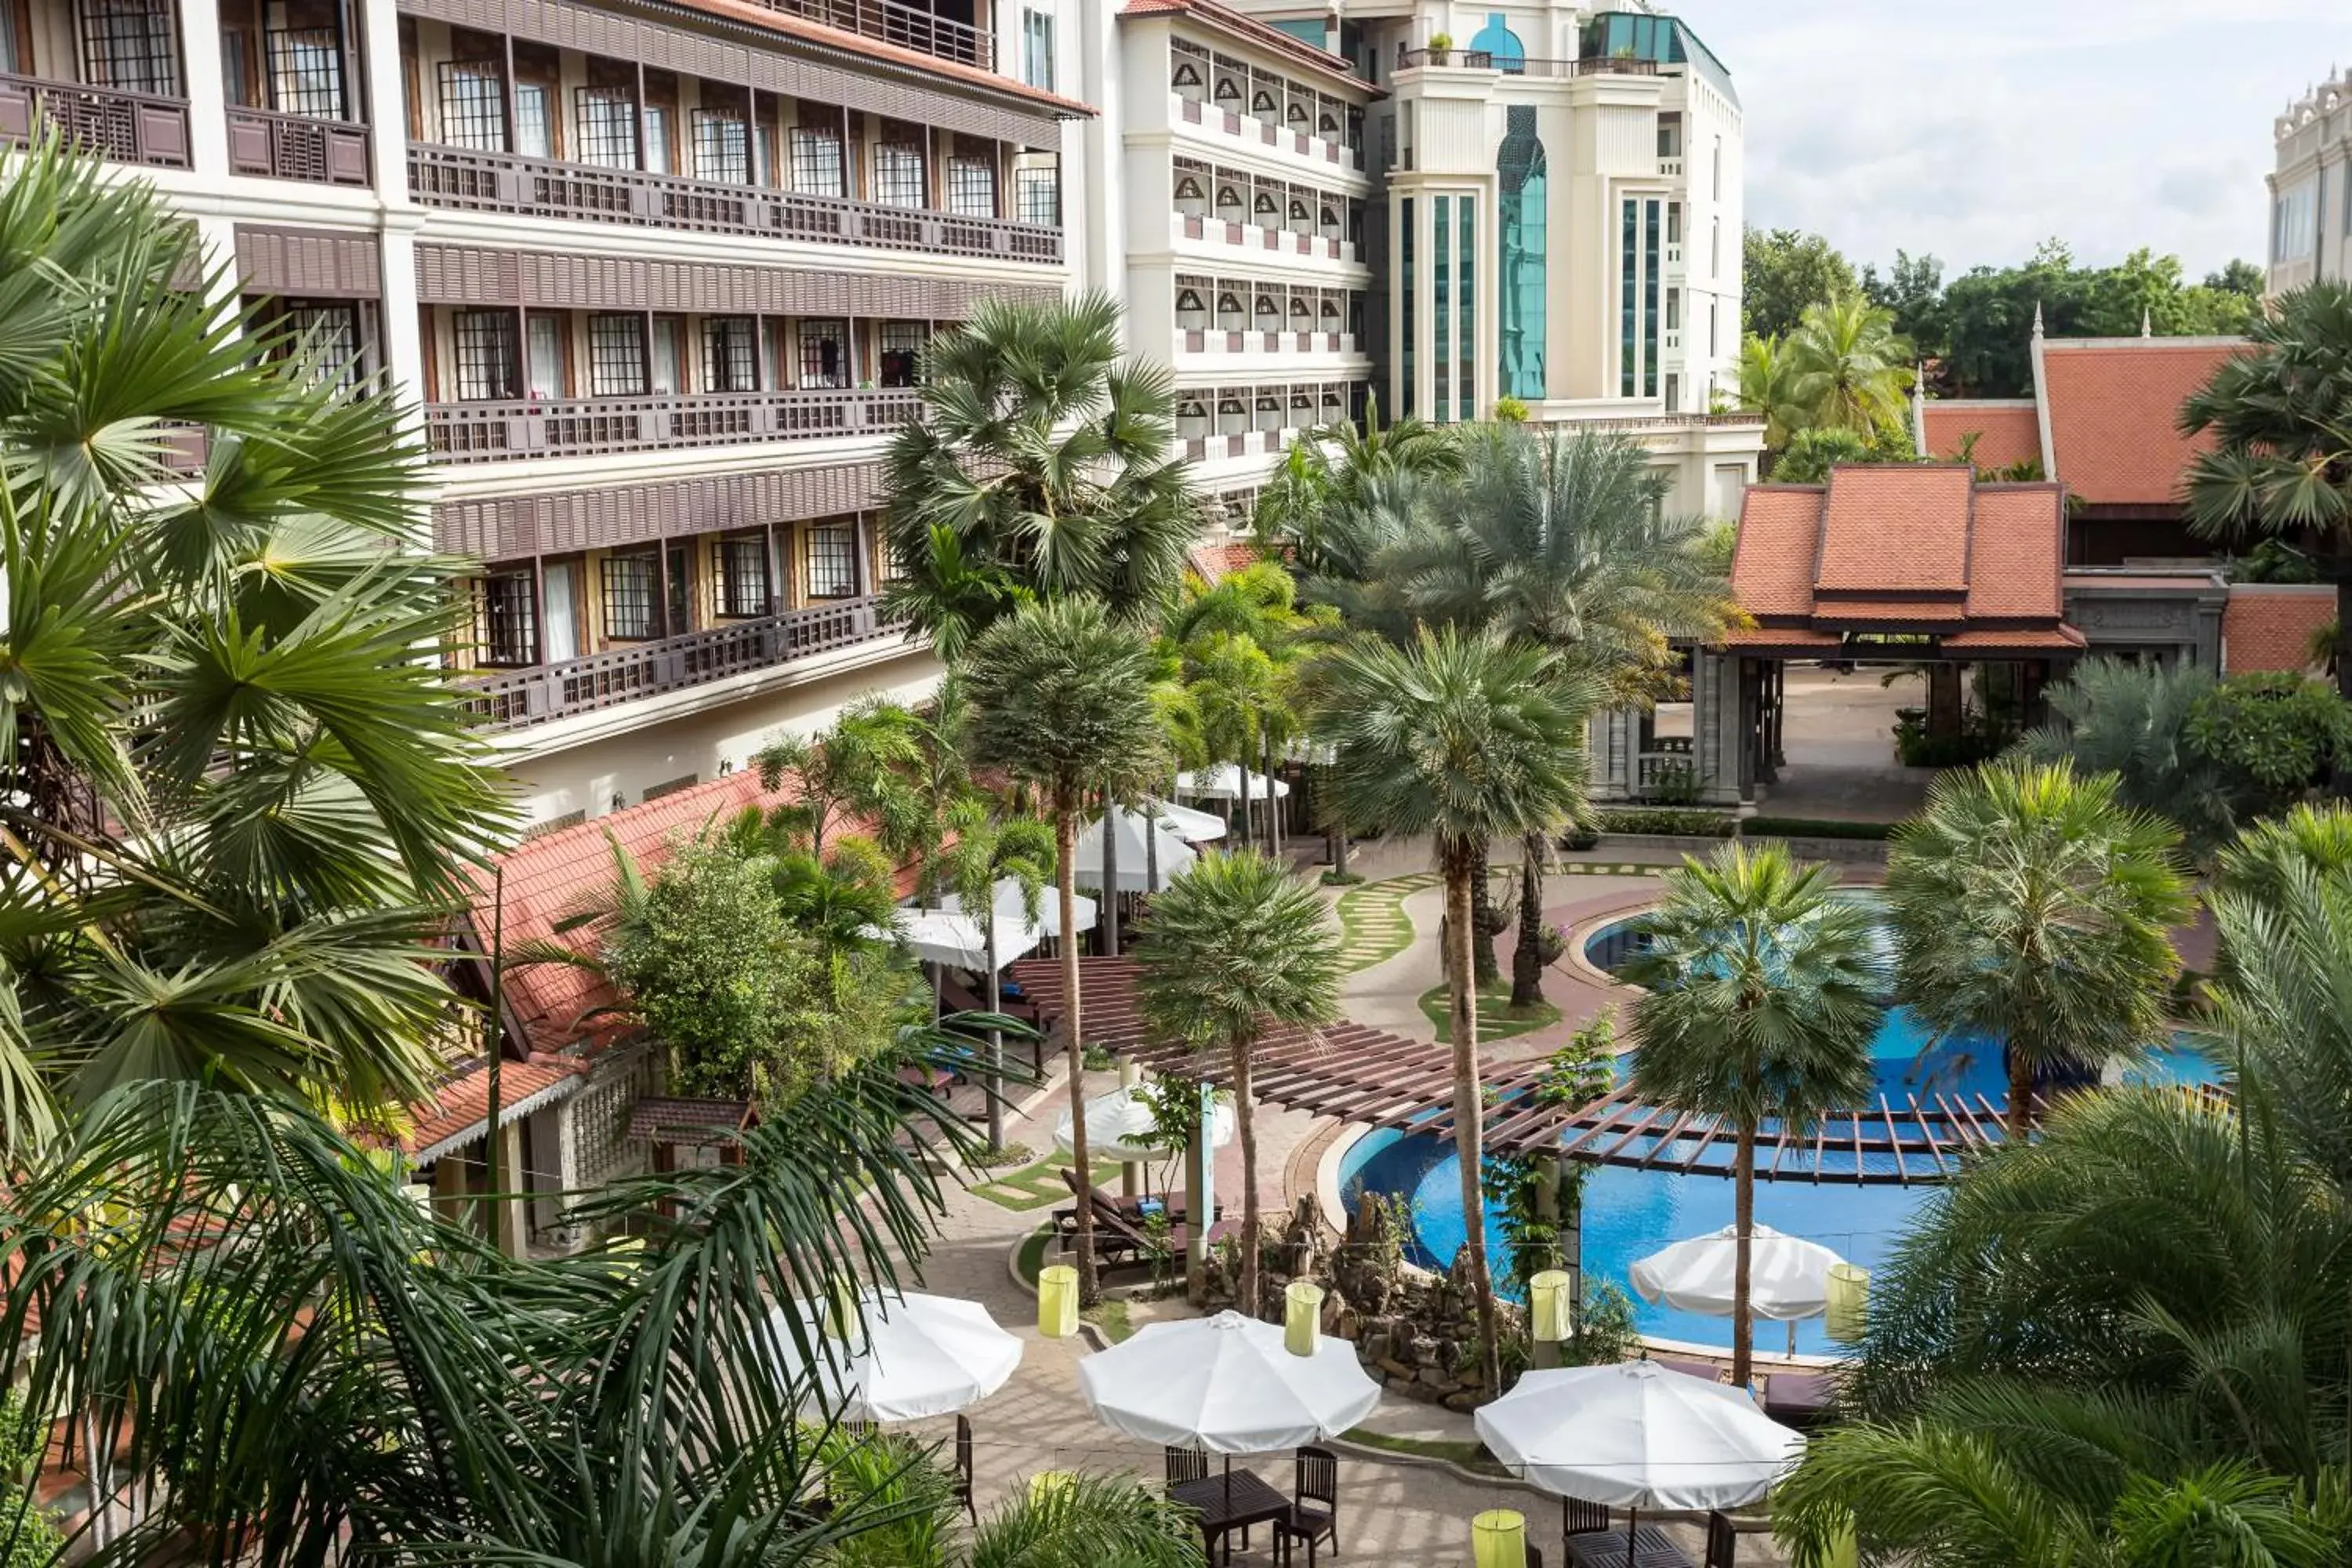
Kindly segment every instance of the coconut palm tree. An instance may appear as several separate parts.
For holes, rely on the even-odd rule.
[[[1383,555],[1381,574],[1395,601],[1419,622],[1491,630],[1555,650],[1603,682],[1615,703],[1648,706],[1679,659],[1671,640],[1713,642],[1738,615],[1726,580],[1697,553],[1705,521],[1668,517],[1663,510],[1669,486],[1637,442],[1611,433],[1493,426],[1463,437],[1463,469],[1444,506]],[[1541,1003],[1542,875],[1552,851],[1549,837],[1531,834],[1522,841],[1518,941],[1513,966],[1512,1005],[1524,1008]]]
[[[1153,784],[1161,774],[1163,742],[1151,693],[1153,667],[1150,646],[1140,633],[1112,622],[1100,604],[1076,599],[1027,605],[973,641],[961,669],[970,707],[966,731],[974,764],[1001,770],[1013,783],[1032,789],[1055,829],[1058,906],[1061,942],[1068,1089],[1073,1113],[1073,1158],[1083,1184],[1090,1168],[1085,1136],[1084,1029],[1075,903],[1076,837],[1080,815],[1096,795],[1116,799]],[[1083,1298],[1092,1300],[1096,1288],[1090,1205],[1077,1206],[1076,1248]]]
[[[49,142],[15,150],[0,179],[0,1139],[22,1147],[55,1131],[57,1100],[83,1105],[135,1079],[185,1078],[373,1109],[415,1098],[444,1067],[439,1041],[454,996],[423,957],[461,903],[471,861],[510,830],[511,817],[457,690],[458,563],[415,550],[422,458],[387,399],[352,393],[306,342],[233,308],[234,279],[181,280],[202,268],[194,229],[166,215],[150,190]],[[179,458],[192,432],[209,447],[200,472]]]
[[[1782,350],[1788,358],[1786,400],[1795,411],[1795,427],[1843,428],[1868,435],[1885,426],[1899,425],[1906,414],[1905,401],[1914,376],[1911,345],[1894,331],[1892,312],[1874,305],[1857,291],[1809,306]]]
[[[1138,1005],[1154,1032],[1224,1058],[1231,1075],[1244,1172],[1239,1303],[1253,1317],[1260,1310],[1259,1207],[1252,1068],[1255,1048],[1269,1027],[1305,1027],[1331,1020],[1337,1008],[1339,942],[1323,900],[1273,858],[1248,849],[1204,856],[1153,900],[1145,921],[1149,941],[1142,952]],[[1195,1228],[1206,1226],[1208,1216],[1195,1205]]]
[[[1766,420],[1765,444],[1769,450],[1780,451],[1804,421],[1804,416],[1792,400],[1791,386],[1794,377],[1793,359],[1788,344],[1777,334],[1759,336],[1751,332],[1742,341],[1738,374],[1738,396],[1741,408],[1765,415]]]
[[[1199,521],[1185,465],[1173,452],[1173,374],[1152,363],[1122,360],[1118,300],[1100,292],[1041,304],[993,299],[982,302],[964,324],[934,339],[923,355],[923,418],[902,425],[887,455],[886,542],[907,572],[885,597],[951,664],[971,639],[1031,599],[1091,594],[1123,619],[1155,615],[1180,582]]]
[[[1333,812],[1348,831],[1431,837],[1444,882],[1454,1121],[1469,1263],[1477,1295],[1485,1365],[1490,1381],[1499,1377],[1498,1350],[1480,1194],[1482,1100],[1475,1027],[1476,984],[1472,954],[1473,886],[1485,878],[1484,846],[1492,839],[1555,830],[1584,810],[1586,724],[1603,694],[1591,679],[1567,668],[1553,650],[1445,628],[1423,632],[1410,649],[1364,638],[1328,654],[1313,676],[1317,733],[1334,748],[1328,778]]]
[[[902,853],[917,849],[929,805],[908,778],[926,763],[922,721],[906,706],[883,698],[866,698],[850,706],[827,730],[814,737],[785,733],[772,736],[752,757],[764,790],[772,793],[790,781],[792,799],[771,811],[772,823],[797,847],[823,859],[830,833],[849,823],[860,824],[885,848]]]
[[[2163,1034],[2169,987],[2181,968],[2168,932],[2190,914],[2189,897],[2175,860],[2180,836],[2168,823],[2121,805],[2114,774],[2079,775],[2064,763],[1993,763],[1938,778],[1921,814],[1897,829],[1890,846],[1886,888],[1896,941],[1899,998],[1937,1034],[1976,1030],[2003,1038],[2010,1076],[2008,1133],[2021,1141],[2032,1127],[2037,1079],[2050,1072],[2091,1072],[2137,1055]]]
[[[2207,538],[2282,537],[2322,547],[2338,592],[2337,625],[2352,625],[2352,283],[2323,279],[2283,295],[2247,328],[2248,352],[2227,358],[2179,410],[2183,433],[2210,436],[2211,445],[2192,458],[2185,481],[2191,527]],[[2338,659],[2336,671],[2339,690],[2352,697],[2352,660]]]
[[[968,797],[949,814],[946,824],[950,840],[944,854],[946,881],[958,896],[960,906],[978,923],[983,938],[986,981],[985,1012],[992,1016],[1002,1012],[1001,979],[997,939],[998,886],[1011,880],[1020,897],[1024,916],[1034,928],[1039,921],[1042,891],[1055,866],[1055,845],[1052,827],[1037,819],[995,812],[978,797]],[[992,1153],[1003,1148],[1003,1029],[992,1026],[988,1030],[987,1145]]]
[[[1878,963],[1873,921],[1861,905],[1836,898],[1829,867],[1801,867],[1779,845],[1754,848],[1735,842],[1666,876],[1662,906],[1639,922],[1649,945],[1622,975],[1647,991],[1631,1008],[1634,1091],[1649,1102],[1727,1120],[1735,1131],[1736,1243],[1733,1324],[1733,1382],[1746,1386],[1752,1364],[1753,1321],[1748,1303],[1757,1137],[1768,1122],[1801,1132],[1831,1110],[1861,1104],[1874,1082],[1870,1045],[1882,1016],[1887,978]]]

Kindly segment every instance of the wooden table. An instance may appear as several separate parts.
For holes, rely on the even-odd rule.
[[[1627,1568],[1628,1531],[1619,1530],[1579,1533],[1565,1539],[1565,1552],[1572,1568]],[[1655,1526],[1640,1525],[1633,1532],[1632,1568],[1693,1568],[1689,1557]]]
[[[1231,1559],[1231,1533],[1251,1526],[1288,1517],[1293,1500],[1250,1471],[1244,1468],[1169,1487],[1169,1499],[1198,1512],[1205,1546],[1213,1552],[1222,1540],[1227,1562]]]

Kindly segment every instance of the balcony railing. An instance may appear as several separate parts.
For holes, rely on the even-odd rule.
[[[1183,237],[1208,240],[1272,251],[1288,251],[1297,255],[1326,258],[1351,262],[1357,260],[1354,242],[1324,234],[1180,212],[1176,214]]]
[[[1178,93],[1174,96],[1179,117],[1185,122],[1223,128],[1224,133],[1276,147],[1287,147],[1301,155],[1332,163],[1361,168],[1361,149],[1322,135],[1290,131],[1255,116],[1247,116]]]
[[[173,169],[190,166],[189,110],[184,100],[0,73],[0,141],[28,141],[37,124],[53,125],[67,142],[114,162]]]
[[[786,15],[803,17],[853,33],[946,59],[990,69],[994,69],[993,38],[987,31],[892,0],[753,0],[763,7]]]
[[[861,389],[428,404],[425,408],[428,449],[439,460],[457,463],[590,456],[887,432],[919,416],[920,397],[913,389]]]
[[[707,683],[899,632],[898,625],[880,616],[878,596],[835,601],[671,637],[638,643],[558,664],[485,675],[467,681],[470,706],[493,728],[511,729],[583,713]]]
[[[233,106],[226,112],[231,169],[237,174],[333,184],[365,185],[371,183],[370,132],[364,125],[297,116]]]
[[[1413,48],[1402,51],[1396,69],[1406,70],[1430,67],[1501,71],[1506,74],[1559,79],[1597,75],[1654,76],[1661,73],[1659,64],[1650,59],[1610,57],[1574,58],[1505,58],[1484,50]]]
[[[991,217],[971,217],[768,188],[415,143],[408,150],[412,195],[424,205],[450,208],[740,235],[1051,264],[1062,259],[1061,230]]]

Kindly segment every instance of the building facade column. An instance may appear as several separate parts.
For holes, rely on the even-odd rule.
[[[184,89],[189,107],[190,162],[193,172],[210,180],[225,179],[230,173],[226,123],[226,82],[222,58],[220,17],[216,0],[184,0],[180,8]]]

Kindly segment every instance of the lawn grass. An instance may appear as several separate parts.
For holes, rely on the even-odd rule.
[[[971,1185],[969,1190],[1004,1208],[1017,1212],[1027,1212],[1074,1200],[1057,1173],[1067,1165],[1066,1156],[1057,1155]],[[1093,1182],[1102,1185],[1118,1181],[1120,1168],[1117,1163],[1095,1163]]]
[[[1442,1460],[1470,1472],[1507,1479],[1510,1472],[1487,1453],[1483,1444],[1474,1441],[1431,1439],[1391,1435],[1360,1427],[1342,1434],[1348,1442],[1388,1452]]]
[[[1108,1343],[1116,1345],[1129,1339],[1135,1331],[1128,1301],[1122,1299],[1106,1299],[1094,1307],[1081,1310],[1081,1318],[1097,1327]]]
[[[1507,992],[1483,993],[1477,997],[1476,1027],[1478,1039],[1482,1042],[1506,1039],[1555,1024],[1560,1017],[1559,1008],[1547,1001],[1525,1011],[1509,1006]],[[1440,985],[1422,994],[1420,1007],[1435,1029],[1439,1043],[1450,1043],[1451,1001],[1447,986]]]

